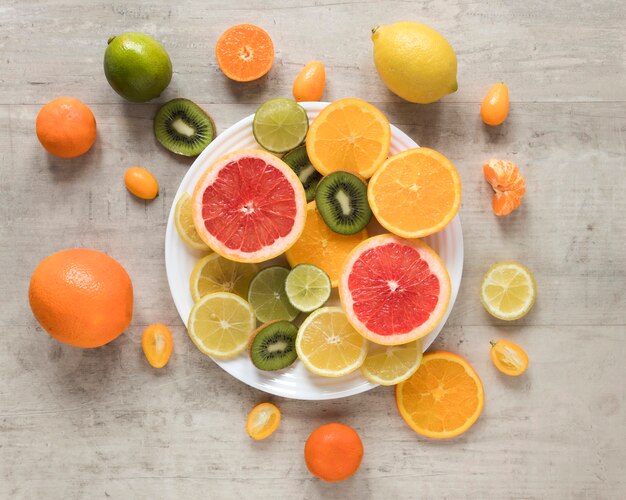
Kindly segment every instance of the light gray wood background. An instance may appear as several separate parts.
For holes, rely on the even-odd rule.
[[[148,2],[2,0],[0,14],[0,498],[556,498],[625,498],[626,449],[625,377],[626,283],[626,112],[624,4],[619,1],[404,1],[284,0]],[[222,131],[270,97],[290,96],[291,84],[302,65],[315,57],[327,65],[327,101],[354,95],[373,102],[420,144],[438,149],[456,162],[465,188],[461,214],[465,238],[465,271],[457,304],[435,346],[465,355],[482,377],[486,394],[485,413],[469,432],[453,441],[435,442],[416,436],[399,417],[390,387],[339,401],[301,402],[269,397],[231,378],[191,345],[170,298],[164,268],[163,245],[166,218],[176,189],[191,162],[166,153],[152,137],[152,118],[160,102],[182,95],[204,105]],[[97,248],[117,258],[130,272],[136,291],[135,315],[130,329],[114,343],[96,350],[80,350],[56,343],[37,326],[26,301],[29,276],[39,261],[56,250],[79,246]],[[418,20],[439,29],[454,45],[459,59],[459,92],[427,107],[405,103],[386,90],[374,71],[370,27],[398,20]],[[173,60],[174,78],[159,100],[146,104],[127,104],[110,89],[103,75],[102,58],[108,36],[126,31],[145,31],[164,43]],[[43,152],[34,133],[35,116],[42,104],[60,95],[76,96],[90,105],[98,121],[98,141],[89,154],[74,160],[60,160]],[[361,434],[366,452],[359,474],[342,484],[325,484],[310,477],[303,462],[303,442],[315,426],[334,420],[354,426]],[[268,77],[246,86],[230,82],[218,71],[213,45],[225,27],[247,21],[267,28],[276,45],[276,62]],[[512,325],[491,319],[480,305],[478,287],[482,275],[494,261],[517,259],[530,267],[538,281],[538,303],[529,315]],[[501,221],[490,213],[490,188],[482,178],[481,165],[492,156],[513,159],[526,175],[528,190],[521,209]],[[146,324],[159,321],[171,326],[175,339],[174,355],[165,370],[151,370],[142,355],[139,339]],[[489,361],[489,340],[502,338],[518,342],[530,354],[530,371],[516,380],[499,375]],[[244,433],[244,417],[255,404],[268,400],[278,403],[285,417],[278,432],[266,442],[254,443]],[[489,129],[479,121],[479,103],[490,84],[502,80],[509,85],[512,102],[509,119],[501,128]],[[161,184],[161,195],[151,203],[139,202],[125,191],[122,172],[135,163],[152,169]]]

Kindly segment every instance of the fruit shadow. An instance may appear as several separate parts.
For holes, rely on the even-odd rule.
[[[438,125],[442,116],[445,112],[445,103],[438,101],[431,104],[413,104],[402,101],[395,101],[386,103],[382,108],[391,123],[407,134],[420,146],[445,150],[445,143],[442,142],[441,131]]]
[[[101,162],[103,145],[99,144],[99,138],[97,137],[94,146],[88,151],[82,155],[72,158],[61,158],[45,152],[45,162],[55,181],[62,183],[69,182],[73,182],[77,179],[85,175],[92,166],[97,165]]]
[[[259,96],[263,95],[270,82],[270,78],[269,73],[260,78],[250,82],[237,82],[226,78],[225,87],[227,91],[237,103],[249,103],[251,97],[256,100]]]

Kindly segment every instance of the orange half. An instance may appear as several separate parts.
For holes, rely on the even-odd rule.
[[[421,238],[440,231],[452,220],[459,210],[461,199],[461,185],[460,178],[453,164],[443,154],[428,148],[415,148],[390,157],[370,180],[368,187],[368,200],[374,215],[381,225],[394,234],[407,238]]]
[[[465,432],[477,421],[483,409],[484,403],[484,392],[481,380],[470,364],[464,358],[449,352],[440,351],[424,354],[419,370],[409,378],[396,386],[396,403],[402,417],[415,432],[431,438],[452,438]]]
[[[339,170],[350,170],[368,179],[383,163],[389,154],[391,135],[389,122],[382,112],[372,105],[363,100],[355,98],[347,98],[333,102],[321,111],[310,126],[306,141],[307,154],[315,169],[324,175]]]
[[[225,31],[218,40],[215,48],[217,63],[220,68],[227,77],[235,81],[244,82],[252,81],[262,77],[271,69],[274,59],[274,48],[273,43],[268,33],[260,27],[250,24],[242,24],[233,26]]]

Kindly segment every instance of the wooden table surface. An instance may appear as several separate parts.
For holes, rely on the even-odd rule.
[[[347,1],[341,0],[159,1],[3,0],[0,10],[0,324],[0,498],[473,498],[626,498],[626,416],[624,383],[626,376],[626,110],[624,5],[616,0],[572,1]],[[415,435],[397,414],[392,388],[380,388],[341,401],[303,402],[270,397],[231,378],[192,346],[171,300],[165,274],[163,247],[166,220],[175,192],[191,161],[165,152],[152,137],[152,118],[161,101],[186,96],[208,109],[221,132],[271,97],[290,95],[292,81],[303,64],[315,57],[327,65],[327,101],[355,95],[373,103],[420,144],[442,151],[457,165],[464,187],[461,215],[465,241],[465,269],[457,304],[435,346],[462,354],[475,366],[485,384],[486,402],[482,417],[470,431],[455,440],[436,442]],[[93,247],[114,256],[128,269],[134,283],[136,304],[132,326],[118,340],[97,350],[80,350],[52,341],[34,320],[27,303],[28,278],[39,261],[52,252],[69,247]],[[377,77],[372,61],[371,26],[405,19],[421,21],[441,31],[455,47],[459,60],[459,92],[429,106],[410,105],[391,94]],[[147,32],[163,42],[175,66],[172,84],[158,100],[145,104],[126,103],[107,85],[101,64],[108,36],[126,31]],[[35,115],[44,103],[62,94],[78,97],[92,107],[98,122],[98,140],[88,155],[64,161],[44,153],[34,134]],[[303,443],[314,427],[333,420],[355,426],[364,441],[365,455],[359,474],[342,484],[325,484],[309,476],[303,460]],[[216,67],[213,47],[224,28],[244,21],[266,28],[276,44],[276,62],[268,77],[251,84],[230,83]],[[491,264],[514,258],[531,268],[538,283],[538,301],[529,316],[510,325],[494,320],[481,307],[478,290],[481,277]],[[490,188],[482,177],[481,164],[493,157],[509,158],[522,167],[528,190],[520,211],[499,220],[490,211]],[[174,355],[165,370],[150,369],[140,349],[143,327],[153,322],[167,323],[175,337]],[[520,343],[530,355],[530,369],[516,379],[500,376],[489,360],[489,340],[504,338]],[[244,418],[253,405],[268,400],[278,403],[285,418],[278,432],[267,442],[253,443],[244,433]],[[509,120],[499,128],[483,127],[477,109],[488,86],[501,79],[509,85],[512,102]],[[153,202],[139,201],[128,194],[121,181],[125,168],[136,164],[149,167],[159,179],[162,194]]]

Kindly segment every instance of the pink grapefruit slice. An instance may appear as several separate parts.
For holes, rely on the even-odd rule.
[[[290,167],[274,155],[260,150],[239,150],[222,157],[210,166],[197,183],[192,198],[192,207],[194,224],[201,239],[216,253],[231,260],[241,262],[262,262],[278,256],[293,245],[300,236],[304,228],[306,217],[306,196],[300,180]]]
[[[443,262],[434,250],[420,240],[409,240],[386,234],[370,238],[359,245],[349,254],[345,261],[339,287],[340,298],[348,319],[355,329],[368,340],[382,345],[395,345],[404,344],[423,337],[432,331],[443,318],[450,300],[451,290],[449,275]]]

